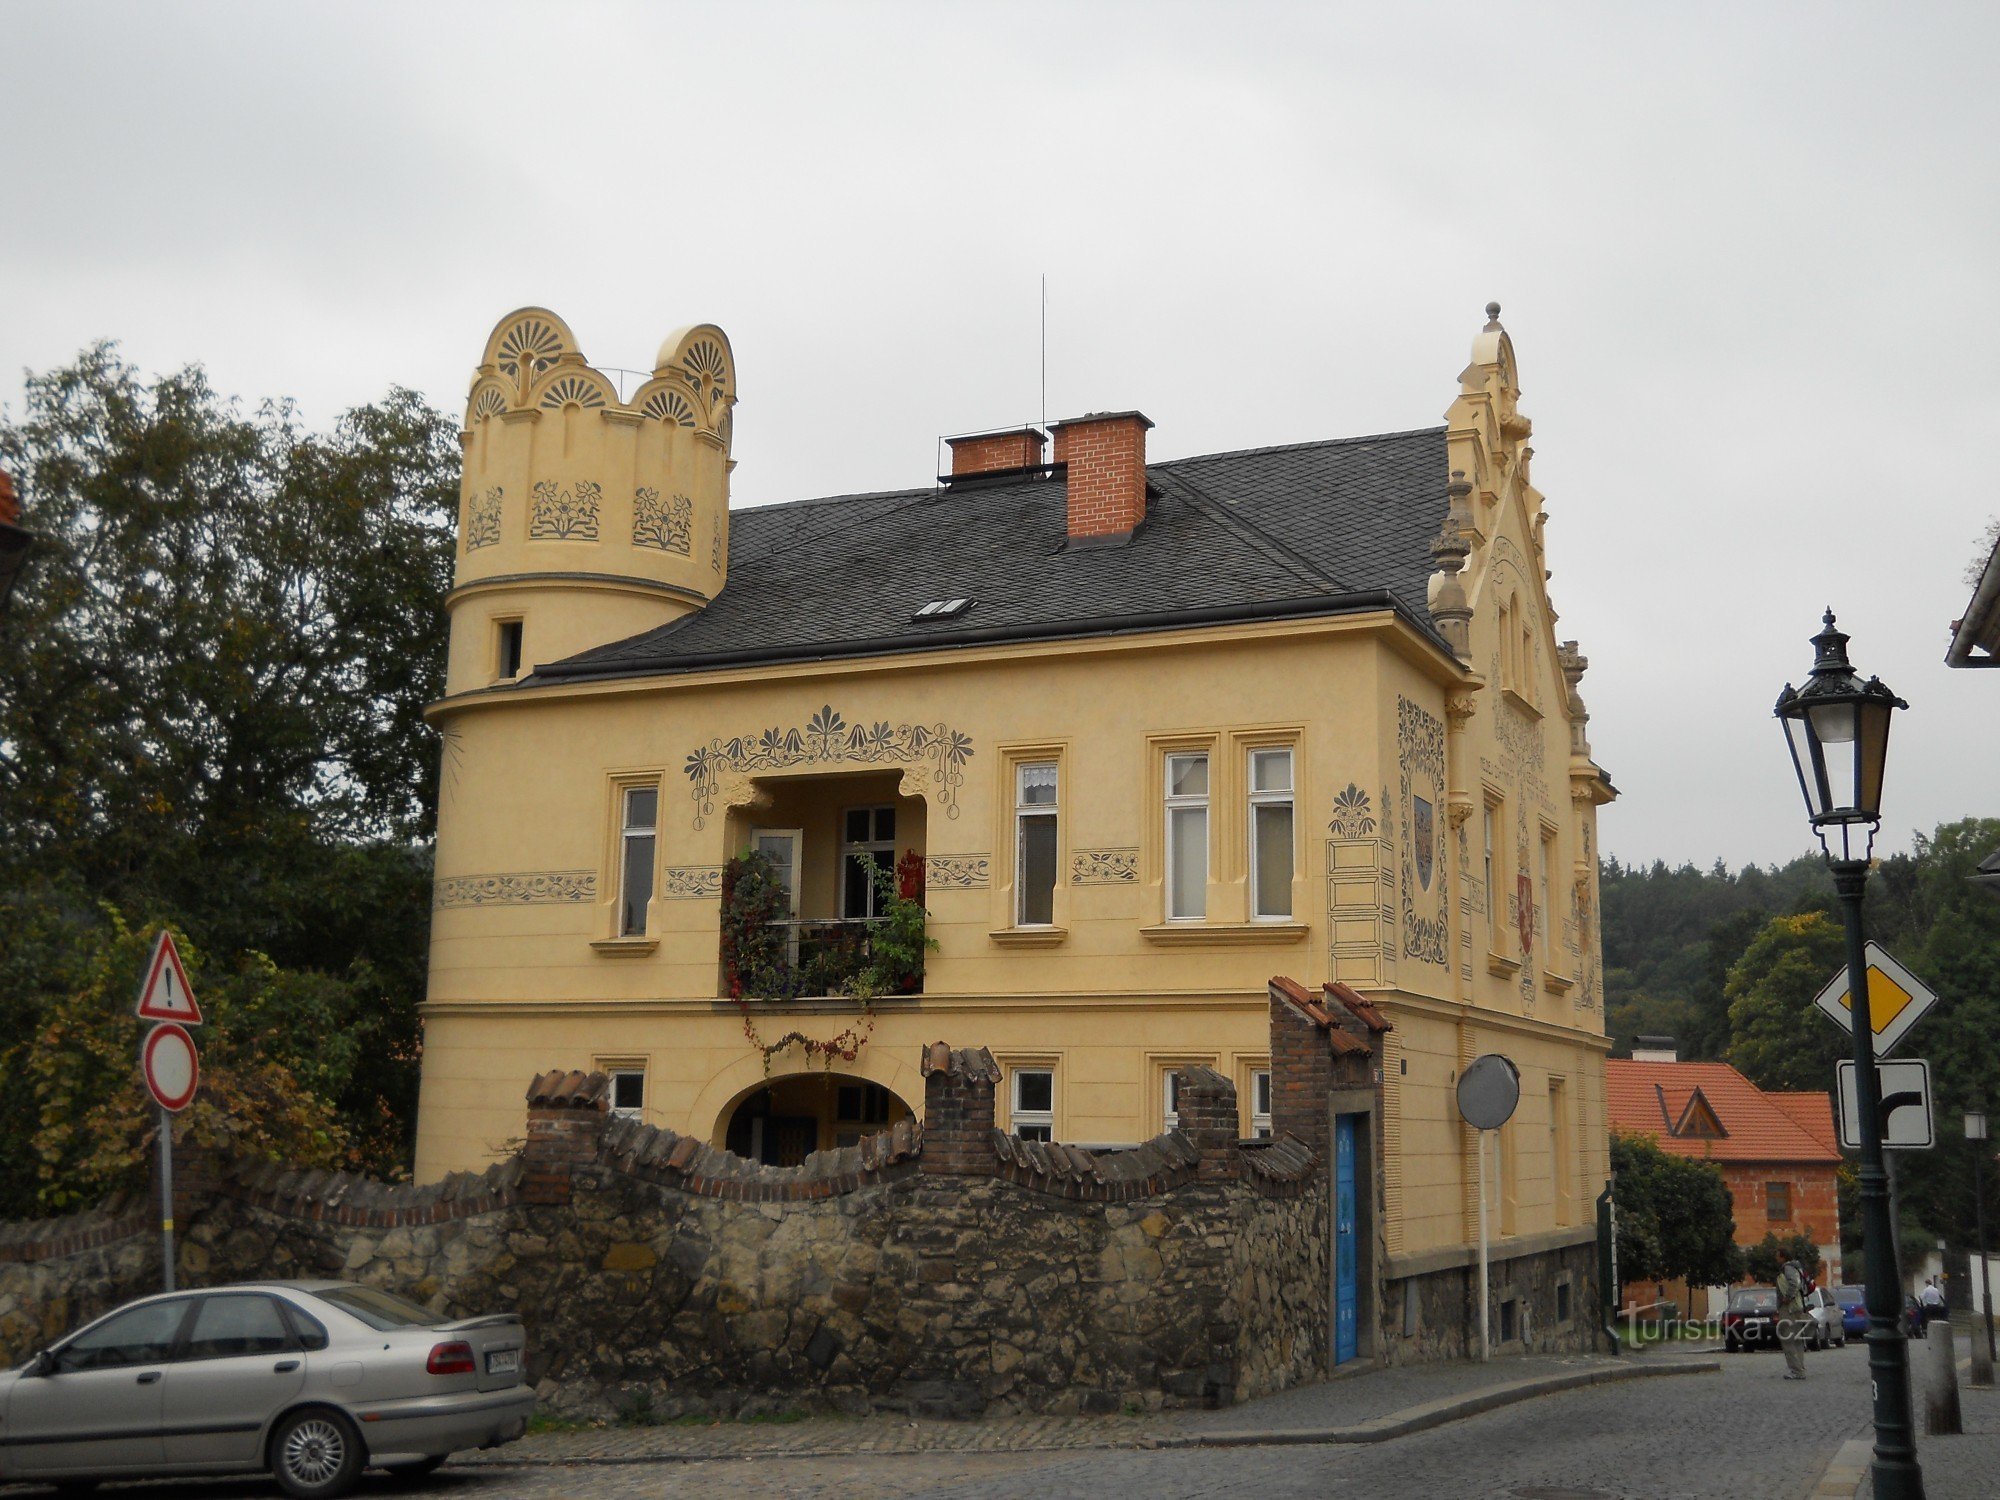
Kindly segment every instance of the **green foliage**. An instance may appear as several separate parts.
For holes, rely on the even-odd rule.
[[[1845,963],[1844,930],[1839,920],[1816,911],[1769,920],[1730,969],[1726,988],[1732,1037],[1726,1059],[1762,1090],[1830,1090],[1837,1061],[1848,1052],[1847,1034],[1829,1022],[1812,1001]]]
[[[319,1030],[292,1083],[333,1107],[350,1166],[395,1176],[406,1161],[413,1130],[438,751],[421,709],[441,693],[458,474],[456,424],[405,390],[345,415],[330,434],[302,431],[289,404],[268,402],[249,413],[215,394],[198,368],[148,380],[100,344],[66,367],[30,377],[21,420],[0,422],[0,462],[20,479],[29,522],[42,539],[0,626],[0,965],[0,1016],[7,1039],[33,1036],[76,999],[124,937],[112,917],[171,920],[210,954],[210,983],[237,986],[274,1037],[293,1019]],[[27,1145],[36,1126],[17,1099],[0,1110],[0,1214],[48,1197]]]
[[[920,987],[926,953],[938,945],[925,931],[929,915],[919,896],[905,895],[911,879],[862,856],[877,891],[877,917],[866,924],[801,924],[797,960],[790,956],[787,929],[780,925],[791,918],[790,904],[767,856],[748,850],[725,865],[722,886],[721,953],[729,997],[776,1000],[842,994],[866,1001],[888,994],[912,993]]]
[[[1687,1279],[1694,1284],[1727,1284],[1740,1278],[1741,1257],[1734,1243],[1733,1204],[1719,1167],[1664,1152],[1654,1138],[1612,1133],[1611,1156],[1618,1225],[1619,1274],[1624,1281]]]
[[[790,903],[769,858],[759,851],[749,850],[725,863],[721,891],[721,961],[730,998],[781,998],[792,982],[787,961],[786,931],[780,924],[791,918]]]
[[[176,941],[205,1015],[196,1039],[201,1055],[201,1087],[192,1105],[174,1121],[176,1142],[307,1166],[337,1166],[345,1160],[346,1136],[329,1102],[351,1074],[353,1059],[319,1029],[337,1017],[319,980],[285,975],[257,955],[232,974],[217,973],[179,932]],[[134,998],[157,929],[134,932],[113,912],[106,939],[87,962],[82,985],[50,1006],[34,1039],[17,1060],[37,1117],[31,1145],[37,1207],[51,1213],[83,1208],[111,1191],[143,1188],[148,1175],[157,1118],[137,1065],[137,1044],[145,1029],[132,1017]]]
[[[1798,1232],[1782,1237],[1774,1232],[1768,1232],[1762,1241],[1744,1251],[1745,1274],[1750,1281],[1762,1284],[1774,1284],[1777,1278],[1780,1264],[1777,1255],[1780,1248],[1787,1250],[1791,1258],[1809,1278],[1816,1278],[1820,1257],[1819,1245],[1809,1234]]]

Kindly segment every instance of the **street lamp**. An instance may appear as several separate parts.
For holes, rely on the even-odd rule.
[[[1830,864],[1843,917],[1862,1159],[1859,1175],[1866,1264],[1867,1335],[1876,1439],[1872,1472],[1876,1500],[1922,1500],[1924,1488],[1914,1446],[1907,1343],[1899,1325],[1900,1286],[1880,1132],[1880,1105],[1862,918],[1862,902],[1879,814],[1891,712],[1909,706],[1876,678],[1863,682],[1847,660],[1847,635],[1837,630],[1830,608],[1814,643],[1816,658],[1804,688],[1786,685],[1776,705],[1811,822]],[[1836,853],[1828,834],[1840,842]]]
[[[1968,1143],[1978,1143],[1974,1157],[1974,1186],[1976,1246],[1978,1254],[1981,1297],[1987,1349],[1987,1363],[1989,1367],[1996,1363],[1995,1350],[1994,1316],[1988,1272],[1987,1249],[1983,1213],[1984,1160],[1987,1154],[1988,1126],[1986,1113],[1982,1110],[1967,1110],[1964,1114],[1964,1136]]]

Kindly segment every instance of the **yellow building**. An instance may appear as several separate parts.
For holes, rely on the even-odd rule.
[[[720,329],[699,326],[668,339],[651,378],[622,397],[551,312],[527,308],[497,326],[471,388],[447,694],[430,712],[445,741],[417,1170],[420,1181],[493,1160],[519,1132],[521,1087],[544,1067],[610,1070],[620,1109],[773,1162],[846,1141],[922,1107],[921,1044],[988,1046],[1002,1067],[1001,1125],[1067,1143],[1135,1143],[1165,1128],[1174,1067],[1204,1062],[1236,1081],[1246,1136],[1269,1121],[1269,978],[1347,982],[1390,1018],[1379,1059],[1381,1243],[1389,1276],[1461,1264],[1476,1221],[1475,1135],[1457,1122],[1452,1087],[1472,1057],[1503,1051],[1521,1067],[1523,1102],[1498,1142],[1496,1229],[1522,1254],[1586,1239],[1606,1165],[1594,811],[1613,794],[1588,752],[1576,645],[1557,640],[1513,349],[1492,307],[1441,427],[1149,463],[1146,418],[1128,411],[952,440],[952,474],[921,488],[729,511],[734,355]],[[732,1000],[721,897],[726,865],[752,847],[767,854],[793,905],[774,948],[792,976],[850,970],[881,899],[862,876],[862,856],[921,869],[931,951],[917,993]]]

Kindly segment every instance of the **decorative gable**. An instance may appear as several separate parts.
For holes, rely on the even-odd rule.
[[[1678,1138],[1707,1139],[1726,1139],[1729,1133],[1721,1122],[1719,1116],[1700,1088],[1696,1087],[1691,1094],[1678,1119],[1671,1128],[1671,1134]]]

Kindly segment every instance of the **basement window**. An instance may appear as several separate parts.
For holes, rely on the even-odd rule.
[[[973,600],[961,597],[927,602],[911,616],[912,622],[957,618],[967,613],[972,606]]]

